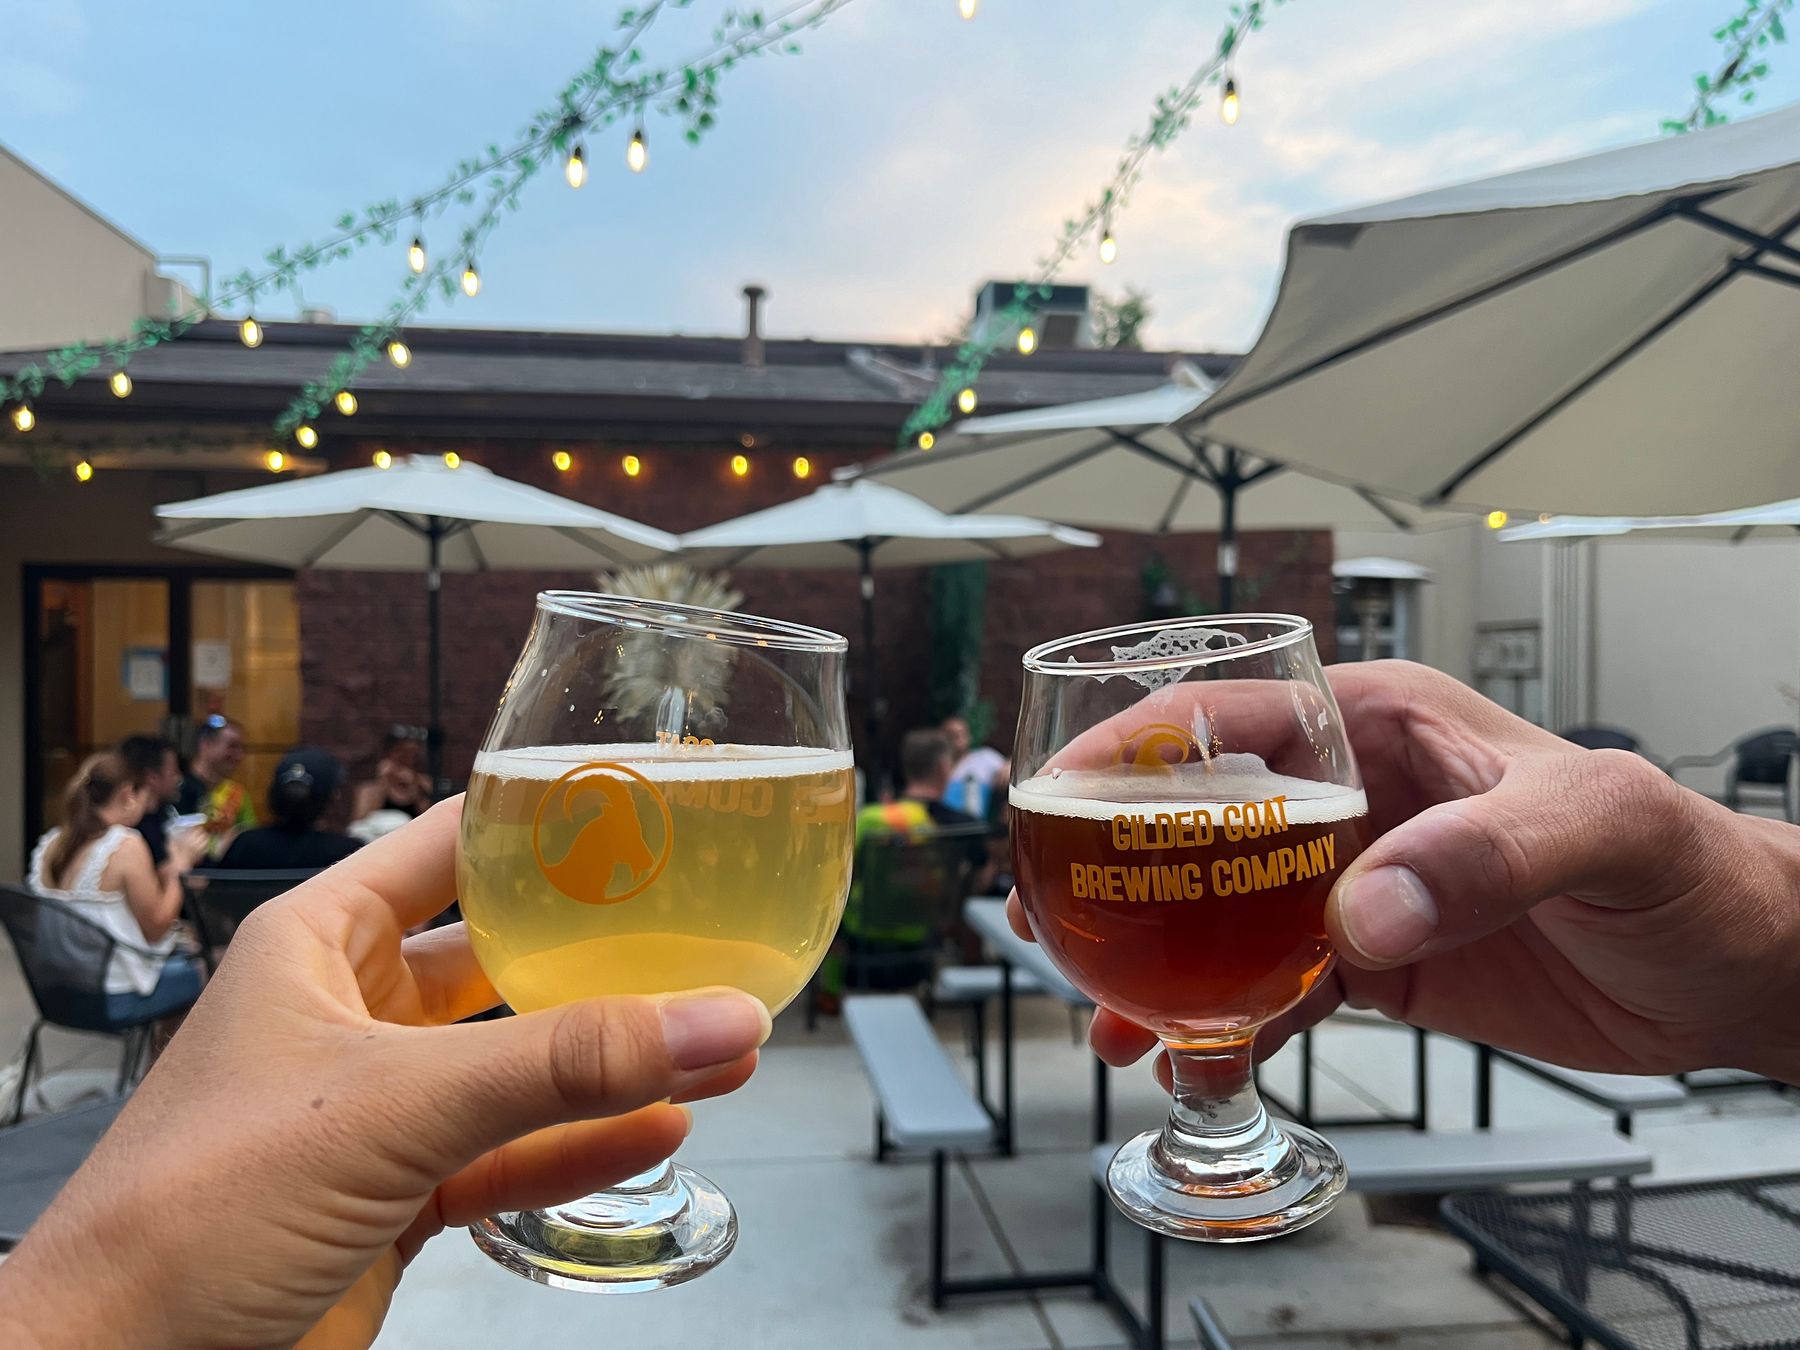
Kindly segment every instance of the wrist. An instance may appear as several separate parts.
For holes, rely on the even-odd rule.
[[[1742,1015],[1732,1044],[1721,1045],[1720,1064],[1741,1067],[1783,1083],[1800,1084],[1800,828],[1776,820],[1734,814],[1738,827],[1737,845],[1756,862],[1752,884],[1745,886],[1746,899],[1754,901],[1757,930],[1750,935],[1761,953],[1759,978],[1742,1002]]]

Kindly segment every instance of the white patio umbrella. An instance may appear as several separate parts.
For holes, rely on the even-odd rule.
[[[964,420],[928,451],[911,451],[843,472],[900,488],[950,512],[1002,509],[1094,527],[1160,533],[1216,530],[1219,534],[1220,608],[1232,608],[1239,530],[1246,528],[1333,527],[1360,529],[1413,529],[1425,524],[1424,513],[1357,489],[1287,470],[1282,464],[1240,451],[1180,425],[1210,397],[1213,383],[1196,368],[1178,363],[1169,383],[1141,393]]]
[[[1102,543],[1098,535],[1037,519],[1011,515],[949,515],[891,486],[860,479],[825,485],[807,496],[683,535],[679,541],[685,559],[701,566],[859,570],[861,587],[868,754],[875,757],[880,723],[874,644],[875,569],[1014,559],[1069,547],[1094,547]],[[879,765],[872,757],[871,782]]]
[[[1425,502],[1541,511],[1642,514],[1720,510],[1800,495],[1800,387],[1792,360],[1800,335],[1800,108],[1799,104],[1761,117],[1305,221],[1291,229],[1279,297],[1253,350],[1190,419],[1192,430],[1348,483]]]
[[[1497,537],[1503,542],[1523,542],[1547,540],[1599,538],[1632,536],[1648,542],[1660,538],[1708,538],[1739,542],[1753,537],[1776,536],[1800,539],[1800,500],[1700,515],[1648,517],[1558,516],[1501,529]]]
[[[161,544],[277,566],[425,572],[427,597],[430,770],[437,776],[441,746],[441,671],[440,580],[442,571],[572,569],[642,561],[673,551],[676,536],[495,474],[464,459],[454,468],[440,456],[410,455],[386,469],[368,467],[269,484],[156,507]]]

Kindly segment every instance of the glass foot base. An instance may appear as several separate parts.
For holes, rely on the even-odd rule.
[[[1178,1178],[1158,1162],[1160,1130],[1139,1135],[1121,1147],[1108,1168],[1108,1187],[1118,1208],[1139,1225],[1171,1237],[1195,1241],[1225,1243],[1256,1241],[1295,1232],[1325,1216],[1344,1188],[1347,1174],[1342,1158],[1325,1138],[1303,1127],[1282,1121],[1257,1153],[1254,1168],[1235,1166],[1228,1154],[1209,1176],[1196,1166]]]
[[[644,1186],[626,1186],[546,1210],[509,1212],[487,1217],[469,1227],[474,1242],[504,1268],[533,1281],[558,1288],[597,1293],[644,1292],[683,1283],[718,1265],[733,1249],[737,1236],[736,1216],[726,1196],[709,1180],[685,1167],[674,1166],[643,1178]]]

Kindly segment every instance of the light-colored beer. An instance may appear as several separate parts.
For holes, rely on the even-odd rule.
[[[803,990],[837,929],[849,887],[853,815],[852,767],[848,753],[763,747],[604,745],[489,751],[478,756],[463,811],[459,869],[459,897],[477,959],[508,1004],[523,1012],[601,994],[657,994],[713,984],[742,988],[777,1012]],[[567,786],[585,765],[600,787],[581,796]],[[596,823],[606,813],[631,823],[623,832]]]

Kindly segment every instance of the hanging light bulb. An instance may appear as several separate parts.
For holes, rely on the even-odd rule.
[[[303,423],[295,429],[294,436],[297,443],[304,449],[311,450],[318,445],[319,437],[315,428],[308,424]]]
[[[922,451],[930,451],[935,446],[936,440],[934,433],[928,430],[920,433],[917,442],[918,448]]]
[[[1507,525],[1510,516],[1503,510],[1493,510],[1486,515],[1486,525],[1493,530],[1499,530]]]
[[[810,459],[806,456],[797,456],[792,463],[792,471],[795,477],[803,480],[810,477],[812,472],[812,465]]]
[[[585,163],[583,147],[578,143],[571,151],[565,166],[565,178],[572,190],[581,188],[587,180],[587,167]]]
[[[1224,87],[1220,107],[1220,117],[1227,126],[1235,125],[1239,119],[1241,104],[1239,92],[1234,79],[1227,77]]]
[[[740,478],[746,477],[750,470],[750,462],[746,455],[736,454],[731,458],[730,467],[733,475]]]
[[[378,469],[385,470],[391,468],[393,461],[393,457],[387,449],[383,448],[375,451],[372,457],[372,465]]]
[[[263,343],[264,331],[259,322],[252,316],[247,316],[241,321],[239,331],[241,341],[245,347],[253,349],[258,347]]]
[[[1038,336],[1033,326],[1025,325],[1019,332],[1016,343],[1018,352],[1023,355],[1031,355],[1038,347]]]
[[[481,288],[481,280],[472,258],[467,264],[461,278],[461,287],[466,296],[473,298],[478,294]]]
[[[27,403],[20,403],[12,410],[11,421],[16,430],[23,433],[29,432],[35,427],[37,420],[34,412]]]
[[[460,468],[462,461],[461,457],[457,452],[451,451],[443,454],[443,462],[447,468],[454,470]]]
[[[73,472],[78,482],[85,483],[90,481],[96,472],[92,463],[84,459],[76,463],[73,468]]]
[[[1105,228],[1098,247],[1098,253],[1101,263],[1109,265],[1116,262],[1118,254],[1118,244],[1109,223]]]
[[[1553,518],[1551,514],[1546,512],[1538,515],[1537,520],[1540,525],[1549,524]]]
[[[640,126],[634,133],[628,145],[627,154],[627,163],[633,173],[642,173],[647,166],[648,158],[647,144],[644,131]]]
[[[271,449],[264,455],[264,463],[271,473],[281,473],[287,466],[287,458],[281,450]]]
[[[334,396],[334,403],[340,414],[346,417],[355,415],[359,405],[356,397],[350,390],[341,390]]]
[[[133,381],[125,370],[121,369],[113,372],[109,379],[109,387],[112,393],[116,398],[123,399],[129,397],[133,389]]]
[[[552,464],[557,471],[566,473],[572,468],[573,458],[570,452],[566,450],[556,450],[552,456]]]
[[[394,339],[387,344],[387,356],[391,363],[397,368],[403,369],[410,365],[412,354],[408,344],[398,339]]]
[[[964,20],[972,20],[976,15],[979,0],[958,0],[959,13]]]
[[[424,242],[421,236],[415,236],[407,251],[407,260],[410,271],[417,276],[426,270],[428,259]]]
[[[642,470],[642,462],[636,454],[626,454],[620,463],[624,473],[631,478],[635,478],[639,476]]]

